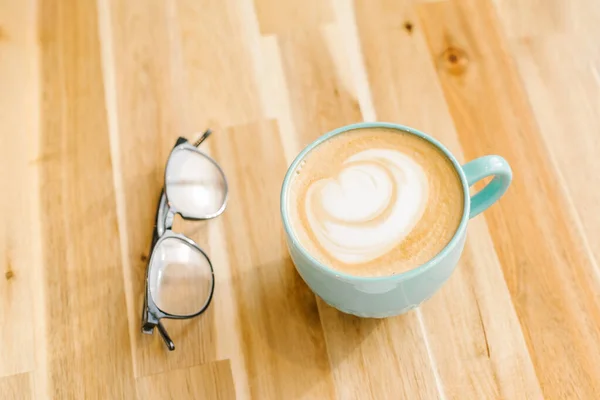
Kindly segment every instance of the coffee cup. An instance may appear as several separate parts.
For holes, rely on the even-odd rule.
[[[461,165],[445,146],[431,136],[410,127],[384,122],[366,122],[341,127],[321,136],[301,151],[289,167],[282,184],[280,208],[288,250],[296,270],[312,291],[327,303],[342,312],[362,317],[387,317],[404,313],[416,307],[434,295],[448,279],[456,267],[464,247],[469,220],[490,207],[507,191],[512,179],[512,171],[506,160],[496,155],[487,155]],[[322,184],[317,188],[311,187],[303,192],[305,203],[299,204],[294,197],[294,182],[305,173],[305,164],[311,164],[311,158],[321,159],[314,169],[319,174],[331,162],[322,158],[316,150],[331,142],[335,145],[330,151],[337,156],[353,146],[362,146],[343,162],[344,170],[335,173],[344,175],[329,186]],[[451,204],[453,201],[439,201],[431,197],[443,195],[447,189],[443,185],[426,183],[430,173],[424,166],[434,149],[440,159],[454,175],[457,196],[452,193],[452,199],[459,199],[461,209],[437,211],[437,204]],[[420,250],[418,246],[430,246],[428,242],[409,240],[412,247],[402,253],[397,251],[410,236],[410,230],[419,228],[421,238],[431,222],[441,220],[434,215],[442,212],[452,230],[435,254]],[[338,237],[331,236],[341,232],[354,240],[360,240],[359,219],[364,214],[369,219],[369,234],[363,238],[372,248],[355,244],[348,249],[341,249]],[[316,200],[328,196],[335,201],[345,202],[338,194],[351,194],[348,204],[336,204],[332,213],[345,212],[349,221],[341,221],[339,215],[330,216],[323,214],[326,205],[320,205],[313,215],[309,209]],[[386,208],[376,195],[361,198],[361,184],[373,186],[384,198],[405,201]],[[391,271],[386,264],[396,265],[398,259],[409,253],[416,264],[406,270]],[[389,221],[380,220],[374,228],[370,211],[351,207],[372,207],[380,211]],[[482,189],[471,197],[469,190],[471,186],[488,177],[494,178]],[[307,235],[298,228],[297,220],[307,214],[306,230],[315,229]],[[408,157],[399,155],[394,160],[394,145],[402,149],[409,145]],[[374,265],[380,271],[393,272],[369,276],[368,269]],[[409,233],[404,234],[390,231],[390,224],[400,226]],[[322,177],[307,177],[304,182],[325,181]],[[305,236],[319,242],[317,247],[311,246]],[[384,242],[398,235],[398,244]],[[385,183],[395,175],[399,177],[397,182]],[[390,149],[375,150],[389,142]],[[419,202],[430,204],[419,208]],[[402,139],[397,141],[395,135],[402,135]],[[405,215],[407,210],[413,210],[410,215]],[[370,165],[368,156],[374,159]],[[431,171],[443,171],[437,167]],[[297,208],[306,214],[299,214]],[[374,148],[369,148],[371,140]],[[407,222],[412,219],[420,222]]]

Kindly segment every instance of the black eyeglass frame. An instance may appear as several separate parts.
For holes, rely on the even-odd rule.
[[[228,186],[224,172],[216,161],[198,149],[201,143],[209,137],[212,132],[208,130],[193,144],[183,137],[179,137],[168,158],[165,170],[165,182],[160,197],[157,209],[150,254],[146,268],[145,291],[145,297],[142,316],[142,332],[146,334],[153,334],[155,328],[157,328],[166,345],[170,351],[176,350],[174,344],[160,320],[164,318],[171,319],[191,319],[203,313],[209,306],[213,298],[215,283],[214,272],[211,260],[208,256],[195,242],[184,235],[172,231],[172,226],[175,215],[179,214],[183,219],[199,221],[212,219],[222,214],[226,208],[228,197]],[[209,295],[203,307],[196,313],[185,315],[171,314],[160,309],[153,300],[150,289],[150,272],[155,251],[165,239],[175,239],[180,240],[201,253],[207,260],[211,273],[211,286]],[[174,208],[168,201],[167,192],[167,169],[172,156],[179,151],[191,151],[199,154],[215,166],[223,178],[225,195],[223,203],[217,212],[206,216],[198,217]]]

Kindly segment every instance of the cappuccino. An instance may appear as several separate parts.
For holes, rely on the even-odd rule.
[[[413,269],[435,257],[452,239],[462,219],[465,200],[460,176],[449,158],[433,144],[417,135],[390,128],[364,128],[345,132],[332,137],[311,150],[298,165],[290,182],[287,209],[292,229],[302,247],[317,260],[333,269],[357,276],[388,276]]]

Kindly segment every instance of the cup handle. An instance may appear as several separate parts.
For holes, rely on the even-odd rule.
[[[472,218],[484,211],[497,201],[507,190],[512,180],[512,171],[510,166],[504,158],[496,155],[488,155],[476,159],[469,162],[462,166],[463,171],[466,177],[469,187],[473,185],[480,180],[493,175],[495,177],[485,187],[474,195],[470,197],[470,211],[469,218]]]

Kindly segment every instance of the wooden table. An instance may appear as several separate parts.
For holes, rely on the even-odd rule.
[[[298,399],[600,399],[600,93],[599,3],[595,0],[454,0],[437,2],[402,0],[0,0],[0,175],[3,189],[0,206],[0,399]],[[305,144],[335,127],[363,120],[396,121],[431,133],[465,161],[491,152],[505,156],[514,168],[514,182],[505,198],[470,224],[466,249],[456,272],[440,292],[416,311],[386,320],[363,320],[339,313],[314,297],[294,270],[284,246],[278,207],[281,181],[288,164]],[[216,267],[216,296],[208,312],[193,320],[165,322],[179,348],[167,353],[158,335],[141,335],[140,322],[145,269],[165,160],[178,135],[193,137],[208,126],[215,131],[206,148],[222,165],[230,182],[230,204],[222,217],[205,223],[179,223],[180,229],[205,247]]]

